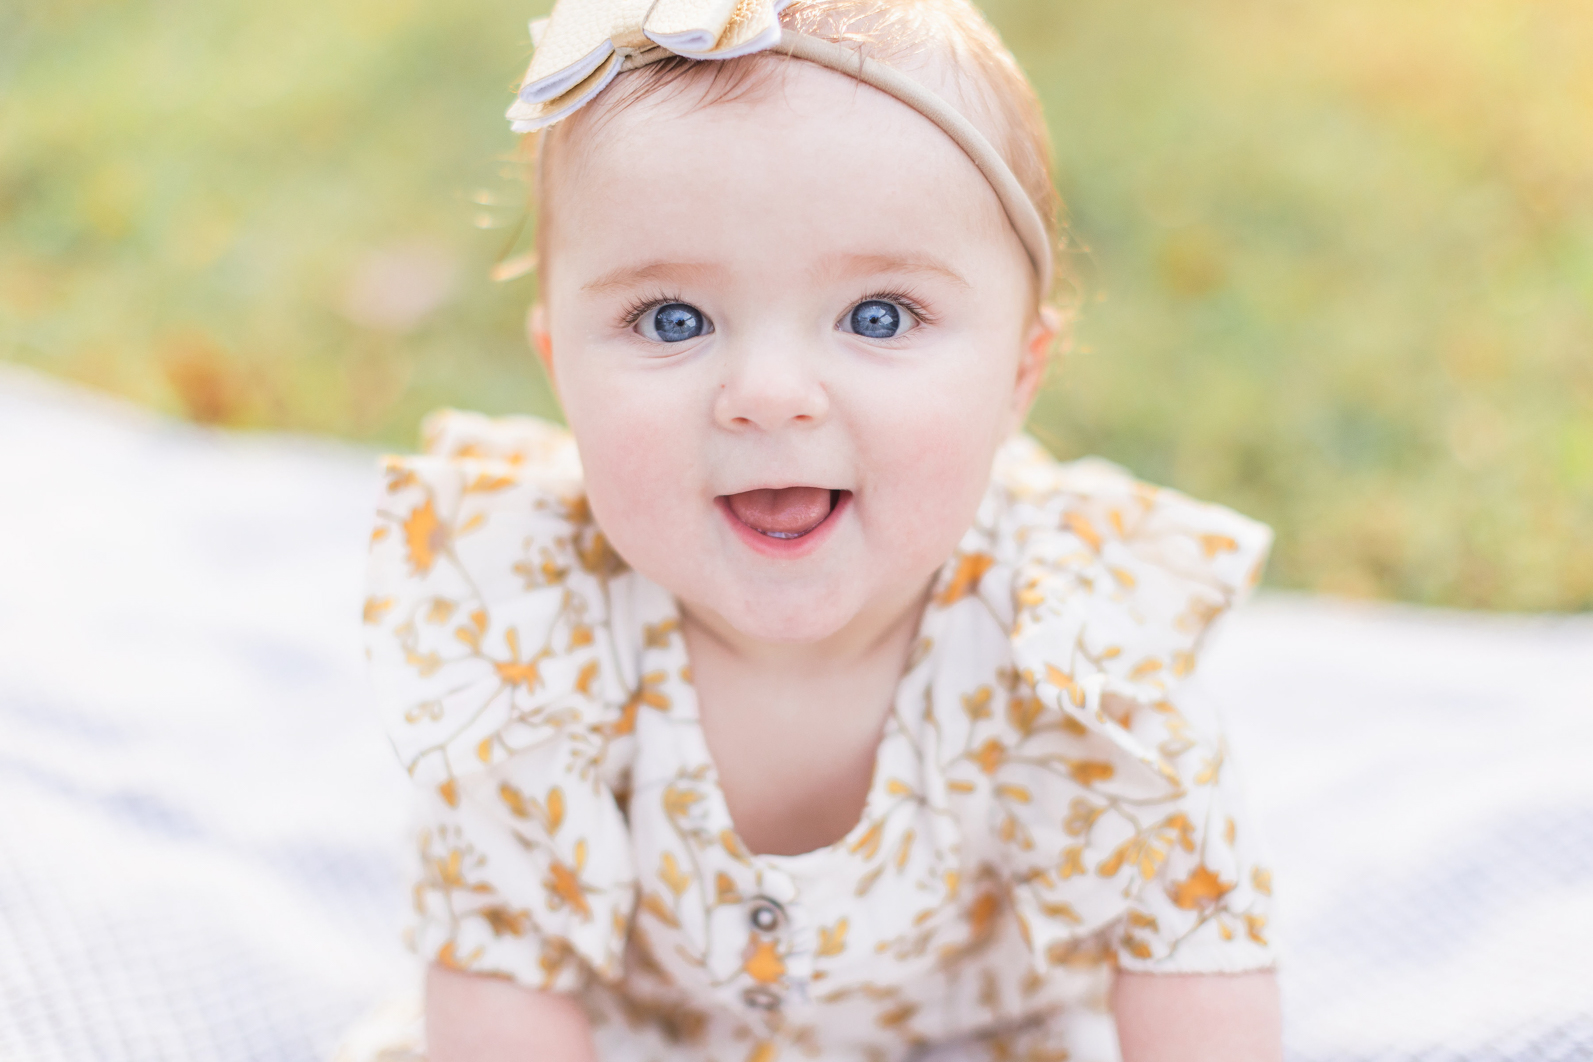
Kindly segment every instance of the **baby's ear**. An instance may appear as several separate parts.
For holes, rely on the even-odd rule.
[[[551,336],[548,330],[545,307],[538,301],[529,308],[526,319],[526,328],[528,340],[542,362],[551,382],[554,377]]]
[[[1014,394],[1014,406],[1019,427],[1026,417],[1042,383],[1055,345],[1064,326],[1064,319],[1060,310],[1048,304],[1042,304],[1026,333]]]

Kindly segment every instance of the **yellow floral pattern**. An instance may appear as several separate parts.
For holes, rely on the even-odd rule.
[[[447,412],[428,421],[426,455],[386,461],[364,613],[374,685],[396,753],[422,792],[412,944],[427,960],[584,997],[604,1056],[645,1059],[901,1058],[919,1045],[966,1040],[986,1057],[1087,1058],[1071,1024],[1101,1013],[1109,971],[1230,972],[1271,966],[1270,872],[1258,865],[1217,718],[1192,678],[1213,622],[1254,586],[1271,537],[1264,527],[1234,513],[1139,483],[1105,462],[1057,463],[1025,437],[1003,447],[975,523],[938,578],[878,751],[874,779],[860,822],[834,846],[797,856],[755,856],[738,840],[702,736],[674,599],[617,558],[589,516],[573,441],[546,422]]]

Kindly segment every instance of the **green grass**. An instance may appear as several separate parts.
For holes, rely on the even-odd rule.
[[[1593,62],[1593,9],[1583,0],[1207,0],[1181,5],[1135,0],[994,0],[986,6],[1046,98],[1085,300],[1076,344],[1036,410],[1034,430],[1062,454],[1103,453],[1149,478],[1237,506],[1277,526],[1273,585],[1482,608],[1593,609]],[[546,4],[423,4],[415,0],[118,0],[25,0],[0,9],[0,355],[197,419],[247,427],[283,427],[410,445],[418,416],[437,404],[554,414],[553,402],[520,334],[531,282],[486,280],[523,201],[502,112],[529,51],[524,21]],[[410,328],[356,325],[349,287],[384,261],[431,286],[441,304]]]

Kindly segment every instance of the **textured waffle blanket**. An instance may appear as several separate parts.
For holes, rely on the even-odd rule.
[[[366,696],[358,624],[364,543],[377,477],[372,453],[296,438],[234,436],[178,425],[5,368],[0,371],[0,889],[0,1059],[75,1062],[324,1059],[354,1017],[415,977],[396,939],[402,916],[406,783],[378,731]],[[1206,670],[1227,705],[1232,744],[1273,855],[1281,907],[1289,1057],[1294,1062],[1593,1059],[1593,620],[1487,617],[1265,596],[1232,619]]]

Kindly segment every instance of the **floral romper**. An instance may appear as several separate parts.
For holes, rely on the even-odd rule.
[[[573,440],[548,422],[446,412],[428,421],[426,456],[387,460],[363,616],[380,712],[422,802],[410,941],[423,960],[578,997],[591,1017],[600,1058],[617,1062],[773,1062],[777,1059],[884,1060],[926,1057],[1110,1060],[1117,1054],[1104,998],[1113,968],[1174,973],[1247,971],[1271,966],[1270,874],[1258,863],[1216,716],[1190,679],[1214,621],[1255,584],[1271,537],[1265,527],[1232,512],[1137,482],[1106,462],[1057,463],[1025,436],[1003,447],[975,522],[938,576],[880,743],[871,787],[859,823],[834,845],[796,856],[756,855],[737,836],[701,729],[676,601],[613,553],[586,508]]]

